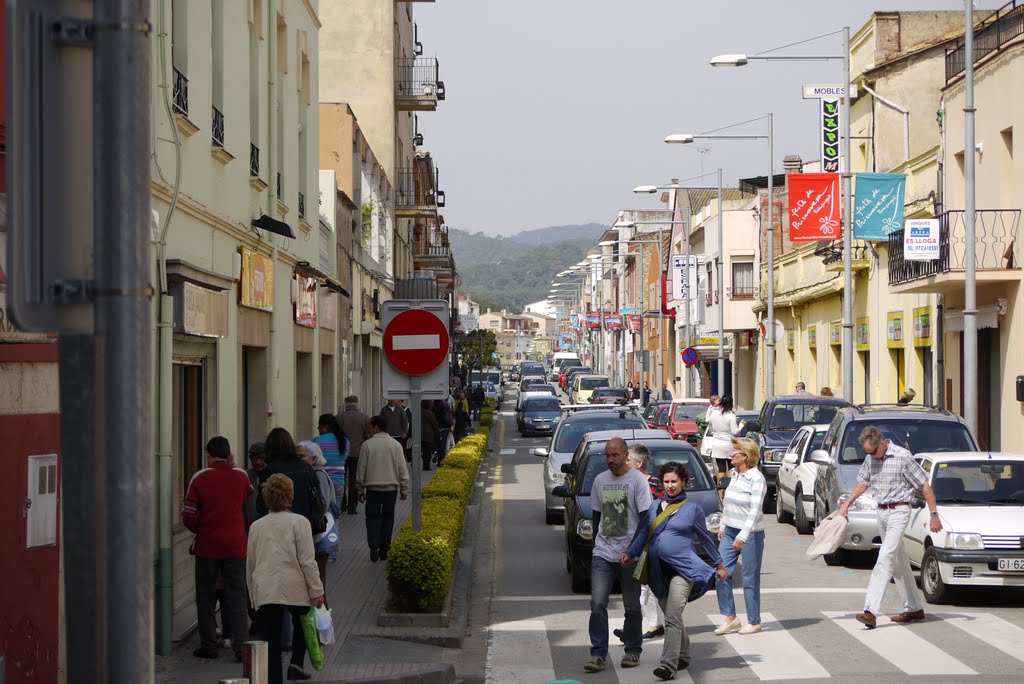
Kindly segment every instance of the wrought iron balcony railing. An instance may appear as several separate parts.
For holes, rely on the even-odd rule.
[[[396,193],[396,208],[408,208],[430,206],[444,207],[444,192],[437,190],[439,176],[437,169],[427,164],[419,164],[412,167],[399,167],[396,171],[395,189]]]
[[[223,148],[225,143],[225,125],[224,114],[217,108],[213,106],[212,127],[212,142],[215,147]]]
[[[298,194],[298,218],[305,218],[305,197],[304,193],[300,192]]]
[[[973,50],[975,63],[992,53],[999,50],[1011,40],[1024,33],[1024,0],[1011,0],[978,25],[974,32]],[[963,39],[958,39],[955,46],[947,50],[945,57],[945,74],[947,83],[963,72],[966,66],[965,57],[966,48]]]
[[[250,177],[258,178],[260,174],[260,148],[254,143],[250,143]]]
[[[445,98],[444,82],[438,79],[439,65],[437,58],[411,57],[413,58],[396,58],[395,65],[395,91],[397,103],[401,105],[410,105],[421,104],[429,106]]]
[[[283,192],[283,183],[282,176],[281,172],[277,172],[276,177],[275,194],[278,200],[282,202]]]
[[[924,261],[906,259],[904,253],[904,230],[895,231],[889,235],[888,246],[889,284],[894,285],[937,274],[965,270],[966,230],[963,210],[946,211],[940,218],[939,259]],[[977,210],[975,225],[975,268],[979,270],[999,270],[1021,268],[1017,235],[1021,211],[1013,209],[996,210]]]
[[[740,299],[749,300],[754,298],[757,289],[756,286],[735,286],[727,288],[727,295],[732,299]]]
[[[415,256],[422,257],[439,257],[446,258],[451,256],[450,243],[432,242],[431,243],[419,244],[415,247]]]
[[[189,111],[188,80],[183,73],[176,68],[173,68],[173,74],[174,78],[173,85],[173,110],[178,113],[187,118]]]

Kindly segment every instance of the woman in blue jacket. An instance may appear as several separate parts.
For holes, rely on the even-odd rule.
[[[673,679],[678,670],[686,669],[690,663],[690,646],[683,620],[683,612],[688,601],[698,598],[714,585],[716,571],[699,558],[692,544],[695,536],[717,567],[717,576],[724,580],[728,575],[718,551],[716,542],[707,530],[703,509],[697,504],[686,501],[685,487],[690,478],[687,469],[678,462],[672,461],[661,466],[660,474],[666,497],[654,501],[646,516],[639,521],[637,535],[627,550],[620,557],[620,563],[631,564],[647,547],[648,583],[661,605],[665,618],[665,637],[660,663],[653,674],[663,680]]]

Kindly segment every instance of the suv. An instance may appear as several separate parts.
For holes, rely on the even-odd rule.
[[[756,421],[748,422],[746,426],[749,438],[755,440],[760,450],[759,468],[765,477],[768,490],[764,500],[763,509],[765,513],[775,513],[777,474],[788,447],[797,430],[804,425],[829,424],[839,408],[851,406],[843,399],[822,397],[806,394],[790,396],[777,396],[765,402]]]
[[[571,411],[563,406],[564,415],[555,428],[549,447],[540,447],[529,450],[531,455],[546,459],[543,477],[545,512],[546,522],[550,524],[560,522],[564,512],[564,499],[553,494],[554,487],[564,483],[565,477],[562,468],[563,464],[569,463],[575,450],[585,434],[601,430],[631,430],[646,429],[647,425],[639,413],[629,407],[607,408],[600,407],[577,411]]]
[[[978,450],[975,440],[961,418],[951,412],[927,406],[880,404],[841,407],[830,424],[821,449],[811,452],[811,461],[819,465],[814,487],[814,519],[817,524],[838,507],[856,486],[858,473],[866,456],[858,441],[861,430],[868,425],[876,425],[889,440],[915,453],[954,452],[974,452]],[[844,542],[835,552],[824,556],[827,565],[840,565],[846,561],[848,550],[869,551],[879,547],[881,542],[877,525],[877,503],[867,495],[861,495],[848,512],[848,525]]]

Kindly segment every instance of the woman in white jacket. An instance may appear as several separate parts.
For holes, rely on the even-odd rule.
[[[721,398],[719,411],[711,415],[708,422],[708,429],[712,437],[712,447],[711,454],[719,475],[723,475],[728,471],[732,449],[732,438],[738,435],[745,425],[747,421],[737,421],[736,415],[734,411],[733,399],[732,395],[726,395]]]

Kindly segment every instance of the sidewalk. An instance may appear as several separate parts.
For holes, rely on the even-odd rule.
[[[353,682],[358,681],[428,683],[445,684],[454,680],[454,666],[461,651],[383,637],[375,621],[387,598],[385,562],[370,562],[365,532],[365,518],[361,505],[357,515],[341,515],[341,545],[337,562],[327,565],[327,594],[335,624],[336,643],[325,647],[324,669],[316,673],[306,659],[305,668],[317,682]],[[220,678],[242,677],[242,665],[235,662],[230,650],[224,650],[220,660],[202,660],[190,655],[198,645],[198,635],[194,632],[190,638],[176,646],[170,657],[156,657],[156,683],[175,683],[215,684]],[[398,500],[396,508],[395,535],[411,513],[411,497],[405,501]],[[424,486],[436,471],[422,473]]]

